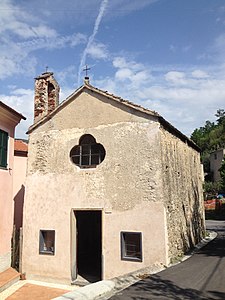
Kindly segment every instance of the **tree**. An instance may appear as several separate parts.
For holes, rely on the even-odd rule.
[[[218,124],[220,124],[224,122],[225,120],[225,113],[224,109],[218,109],[216,114],[215,115],[218,119],[217,120]]]
[[[221,184],[219,182],[215,182],[207,181],[204,183],[204,190],[205,194],[215,196],[221,188]]]
[[[224,109],[218,109],[215,115],[217,119],[216,123],[208,121],[209,120],[206,121],[204,126],[201,127],[194,130],[191,136],[191,139],[200,147],[201,151],[202,154],[206,153],[208,154],[213,151],[219,148],[224,147],[225,147],[225,113]]]
[[[225,190],[225,166],[221,165],[221,177],[223,181],[217,184],[211,182],[210,165],[210,153],[220,148],[225,148],[225,109],[218,109],[215,115],[217,119],[215,123],[207,120],[204,126],[195,129],[191,135],[191,139],[198,145],[201,150],[201,160],[203,164],[204,168],[204,172],[207,173],[207,177],[204,179],[206,180],[205,189],[209,192],[215,193],[216,189],[219,191],[221,184],[223,185],[223,189]]]

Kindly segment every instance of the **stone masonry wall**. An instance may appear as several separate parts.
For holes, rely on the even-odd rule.
[[[49,73],[47,72],[36,78],[35,85],[34,107],[34,122],[36,122],[40,120],[40,119],[48,114],[52,111],[58,106],[59,102],[59,87],[56,81],[52,75],[54,73]]]
[[[169,252],[169,259],[173,261],[187,251],[194,245],[200,241],[203,237],[205,232],[204,217],[203,195],[202,186],[202,174],[200,160],[200,154],[181,140],[161,127],[162,161],[163,187],[164,204],[166,208]]]

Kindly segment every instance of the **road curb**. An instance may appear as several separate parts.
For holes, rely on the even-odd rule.
[[[168,266],[158,265],[157,264],[150,267],[145,268],[126,275],[124,276],[117,277],[112,279],[115,283],[115,287],[111,295],[107,297],[100,298],[97,300],[104,300],[109,299],[112,295],[116,294],[124,289],[137,282],[147,277],[158,273],[164,270],[183,262],[199,251],[202,248],[217,237],[217,233],[213,231],[207,231],[208,236],[204,238],[201,242],[199,242],[189,254],[185,255],[177,262]]]
[[[213,231],[207,231],[207,234],[209,234],[209,236],[205,237],[202,241],[197,244],[191,252],[183,256],[181,260],[179,262],[172,264],[167,267],[170,267],[176,265],[182,262],[183,262],[188,259],[196,253],[202,248],[217,237],[217,233]]]
[[[103,296],[105,297],[110,296],[115,286],[115,283],[111,280],[103,280],[98,282],[82,287],[77,290],[67,293],[59,297],[52,299],[55,300],[64,300],[68,299],[73,300],[91,300],[98,299]]]
[[[123,276],[116,277],[110,280],[104,280],[82,287],[77,290],[65,294],[52,300],[64,300],[68,299],[73,300],[99,300],[108,299],[118,292],[139,281],[144,278],[162,271],[166,269],[176,265],[188,259],[189,258],[203,247],[217,237],[217,233],[213,231],[206,231],[209,235],[196,245],[194,249],[190,253],[186,255],[177,263],[171,264],[167,267],[160,265],[155,265],[127,274]]]

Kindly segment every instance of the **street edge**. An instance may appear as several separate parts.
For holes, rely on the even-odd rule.
[[[168,267],[171,267],[176,265],[182,262],[183,262],[188,259],[196,253],[202,248],[217,237],[217,233],[215,231],[211,231],[207,230],[206,233],[210,235],[206,237],[200,242],[196,245],[195,245],[194,249],[190,251],[191,252],[185,255],[177,262],[169,265]]]
[[[156,264],[152,266],[138,270],[139,271],[132,272],[123,276],[116,277],[110,280],[104,280],[97,282],[91,284],[80,288],[72,292],[67,293],[59,297],[52,299],[55,300],[64,300],[68,299],[73,300],[105,300],[110,298],[114,295],[133,284],[153,274],[155,274],[180,263],[188,259],[197,252],[203,247],[216,238],[217,233],[213,231],[207,231],[208,236],[204,238],[201,242],[197,244],[194,248],[189,254],[185,255],[177,262],[169,265],[168,267],[161,264]]]

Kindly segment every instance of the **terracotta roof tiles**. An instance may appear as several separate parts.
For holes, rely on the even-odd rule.
[[[17,140],[17,138],[14,142],[14,151],[27,152],[28,152],[28,143],[23,140]]]

